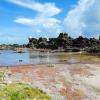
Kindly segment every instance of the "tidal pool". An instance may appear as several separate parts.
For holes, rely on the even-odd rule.
[[[0,65],[3,66],[15,65],[19,65],[34,64],[48,64],[55,63],[53,64],[62,63],[99,63],[100,61],[100,57],[98,56],[88,55],[84,54],[80,54],[66,53],[57,53],[45,52],[35,51],[29,50],[25,50],[25,52],[23,53],[16,53],[15,51],[9,50],[0,50]]]

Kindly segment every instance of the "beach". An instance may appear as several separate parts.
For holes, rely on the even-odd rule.
[[[0,59],[0,100],[100,100],[100,10],[99,12],[100,6],[100,0],[0,0]]]
[[[29,65],[23,65],[3,67],[2,65],[0,68],[0,70],[5,70],[6,72],[5,77],[5,81],[8,83],[16,82],[17,83],[21,82],[22,83],[26,83],[30,85],[35,88],[36,87],[37,87],[45,92],[51,96],[53,100],[100,100],[100,64],[86,64],[77,63],[75,64],[51,64]]]

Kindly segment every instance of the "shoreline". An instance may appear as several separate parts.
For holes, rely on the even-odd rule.
[[[19,67],[15,66],[6,68],[4,67],[0,67],[0,71],[5,70],[6,72],[6,79],[5,77],[6,82],[11,83],[13,82],[18,83],[24,83],[28,84],[34,88],[37,87],[42,90],[48,94],[54,99],[51,100],[74,100],[72,99],[81,100],[85,100],[83,99],[90,100],[99,100],[100,98],[99,92],[98,92],[100,88],[99,74],[100,70],[100,64],[69,64],[71,65],[65,64],[52,64],[52,66],[50,66],[47,64],[43,65],[24,65],[24,67],[20,65]]]
[[[45,63],[41,64],[19,64],[15,65],[17,64],[11,65],[0,65],[0,68],[5,67],[5,68],[10,67],[24,67],[37,66],[50,65],[59,65],[57,64],[61,65],[62,64],[71,65],[84,64],[89,64],[94,65],[95,64],[99,65],[100,63],[100,61],[95,61],[92,62],[90,61],[91,62],[87,61],[73,62],[68,62],[64,60],[64,61],[57,63],[47,63],[43,64]]]
[[[20,52],[21,50],[21,53],[24,53],[25,50],[34,51],[45,52],[56,53],[60,53],[73,54],[83,54],[96,56],[100,56],[100,53],[91,53],[81,50],[77,52],[73,51],[68,51],[62,50],[56,49],[58,50],[45,49],[39,49],[25,48],[15,48],[13,49],[0,49],[0,51],[7,50],[9,50],[16,51],[16,53],[19,53],[17,51],[19,51]]]

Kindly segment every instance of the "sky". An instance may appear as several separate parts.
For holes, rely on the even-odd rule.
[[[67,32],[70,36],[75,37],[81,36],[88,37],[98,37],[100,34],[100,0],[0,0],[0,44],[14,44],[18,43],[20,44],[27,43],[28,41],[28,37],[32,36],[32,37],[36,38],[43,37],[49,38],[47,37],[56,37],[58,36],[60,32]]]

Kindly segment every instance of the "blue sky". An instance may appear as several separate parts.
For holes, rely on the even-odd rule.
[[[0,41],[1,45],[3,43],[27,43],[28,41],[28,37],[31,36],[38,38],[39,37],[56,37],[61,32],[68,32],[70,36],[76,37],[80,35],[86,36],[88,37],[92,37],[92,36],[96,37],[100,35],[100,15],[99,11],[100,7],[100,0],[0,0]]]

